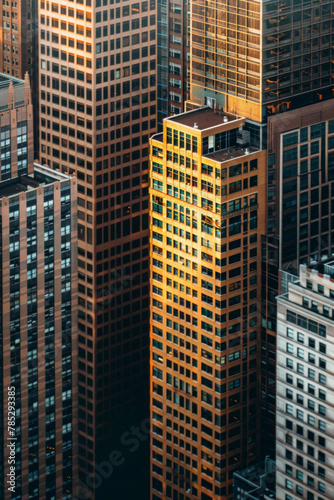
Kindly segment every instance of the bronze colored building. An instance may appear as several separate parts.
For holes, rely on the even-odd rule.
[[[259,303],[260,295],[261,236],[266,231],[266,152],[252,146],[244,133],[245,119],[231,114],[220,114],[206,107],[165,119],[163,133],[153,136],[151,143],[150,199],[151,205],[150,233],[151,253],[151,451],[151,500],[174,498],[229,499],[233,493],[233,473],[253,463],[257,459],[259,427],[259,397],[260,339]]]
[[[28,77],[25,82],[0,74],[0,169],[1,173],[0,192],[0,251],[1,259],[0,282],[0,369],[1,391],[0,441],[2,452],[0,458],[0,496],[6,500],[13,498],[31,499],[72,498],[77,478],[77,401],[78,391],[77,368],[77,225],[76,180],[33,163],[33,150],[32,109]],[[10,491],[8,481],[14,476],[14,490]],[[9,442],[14,444],[13,455],[7,446]],[[15,406],[13,411],[13,391]]]
[[[0,72],[19,78],[23,78],[26,72],[31,72],[35,59],[37,55],[36,51],[37,47],[36,42],[37,38],[36,27],[36,9],[37,0],[18,0],[14,1],[8,0],[3,0],[0,15]]]
[[[66,3],[59,1],[39,3],[39,42],[40,161],[53,169],[66,173],[76,173],[78,183],[79,293],[79,454],[80,482],[77,495],[81,495],[81,488],[105,499],[111,490],[106,479],[100,486],[94,466],[108,459],[111,451],[120,448],[127,454],[130,446],[119,441],[124,432],[132,432],[132,426],[140,426],[149,413],[149,318],[148,139],[156,130],[157,95],[156,90],[156,4],[154,0],[111,4],[105,0]],[[134,468],[139,474],[138,481],[148,478],[135,463]],[[120,495],[126,496],[126,488],[132,487],[126,477]],[[112,482],[121,476],[121,472],[107,476]],[[144,441],[138,453],[145,449]],[[132,459],[127,456],[127,468]]]
[[[276,113],[297,108],[333,97],[333,39],[334,35],[333,22],[333,3],[329,0],[314,3],[288,2],[272,0],[246,0],[237,5],[236,1],[224,0],[194,0],[191,4],[191,99],[204,104],[205,99],[213,99],[228,112],[235,112],[257,122],[266,121],[266,117]]]

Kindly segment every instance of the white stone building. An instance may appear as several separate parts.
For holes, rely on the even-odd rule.
[[[277,500],[296,500],[300,498],[307,500],[325,500],[334,498],[334,272],[334,259],[308,266],[304,265],[300,266],[300,281],[288,283],[288,293],[277,298],[277,357],[276,464]]]

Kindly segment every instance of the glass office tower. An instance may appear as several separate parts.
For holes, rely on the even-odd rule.
[[[194,0],[191,5],[192,12],[191,35],[191,84],[192,100],[203,101],[204,97],[214,98],[227,111],[233,111],[241,115],[259,122],[265,121],[269,115],[328,99],[333,98],[333,40],[334,34],[333,3],[329,0],[311,2],[299,0],[290,1],[264,0],[241,1],[217,0],[210,2],[203,0]]]
[[[157,7],[158,11],[157,18],[157,29],[158,33],[157,38],[157,58],[158,114],[158,127],[160,132],[163,127],[163,119],[169,116],[183,112],[185,101],[189,99],[190,79],[189,67],[190,51],[189,37],[190,5],[188,1],[177,0],[173,2],[168,2],[165,0],[158,0]]]
[[[273,439],[275,424],[276,332],[276,297],[279,290],[279,269],[296,274],[300,263],[309,263],[314,260],[318,262],[334,253],[334,221],[331,215],[334,202],[333,147],[334,99],[272,116],[268,118],[268,196],[267,212],[268,218],[267,239],[263,244],[262,278],[263,282],[262,293],[262,348],[263,360],[261,372],[262,388],[262,408],[263,416],[262,430],[265,436],[265,453],[274,453],[275,440]]]

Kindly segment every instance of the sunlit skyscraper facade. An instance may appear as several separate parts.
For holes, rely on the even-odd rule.
[[[95,466],[119,446],[122,433],[148,416],[149,399],[148,386],[149,265],[148,194],[148,139],[157,130],[156,78],[156,0],[135,2],[123,1],[115,4],[108,0],[83,0],[75,2],[39,1],[39,47],[40,161],[56,171],[75,173],[78,181],[79,303],[79,447],[80,489],[90,488],[88,495],[106,497],[101,488],[95,488]],[[130,483],[125,481],[124,487],[131,487]],[[110,479],[117,479],[114,473]]]
[[[165,119],[163,132],[151,138],[151,234],[151,419],[151,499],[156,500],[174,498],[193,499],[230,498],[233,493],[233,472],[254,463],[258,454],[259,440],[258,372],[260,365],[260,329],[258,303],[260,295],[260,283],[258,276],[261,260],[261,237],[265,232],[265,192],[266,172],[265,151],[249,145],[237,145],[244,132],[245,119],[234,115],[220,114],[206,107]]]

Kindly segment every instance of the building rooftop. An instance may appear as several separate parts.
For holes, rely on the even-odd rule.
[[[306,270],[310,272],[314,272],[315,270],[318,274],[322,275],[326,275],[333,279],[334,279],[334,258],[332,255],[331,257],[323,259],[322,261],[318,262],[311,262],[311,263],[307,265],[301,266],[301,271],[303,268]]]
[[[37,188],[41,184],[33,178],[25,175],[20,177],[14,178],[7,181],[0,182],[0,198],[12,196],[29,190]]]
[[[259,151],[259,149],[252,147],[241,147],[239,148],[235,147],[231,147],[233,148],[229,148],[204,155],[203,157],[214,160],[220,162],[231,160],[231,159],[251,154]]]
[[[14,77],[3,73],[0,73],[0,89],[5,88],[9,88],[7,87],[11,84],[9,83],[12,82],[14,86],[21,85],[25,84],[24,83],[24,81],[20,79]]]
[[[241,489],[243,496],[242,498],[252,500],[268,500],[276,498],[275,489],[275,471],[276,469],[275,462],[268,457],[264,461],[260,463],[241,471],[234,473],[234,490]],[[236,499],[236,494],[234,496]]]
[[[8,110],[9,97],[8,96],[10,86],[14,86],[15,107],[23,106],[25,101],[24,91],[26,82],[23,80],[18,79],[12,76],[0,73],[0,112]]]
[[[158,133],[156,134],[155,134],[150,138],[153,139],[162,143],[163,143],[163,133]]]
[[[205,106],[185,113],[179,114],[169,118],[164,119],[168,122],[170,121],[202,131],[214,127],[222,125],[225,123],[227,123],[238,120],[242,120],[242,118],[231,114],[216,111],[209,107]]]
[[[27,191],[35,189],[40,186],[48,184],[59,181],[63,181],[69,179],[69,177],[61,173],[52,170],[36,163],[34,165],[34,175],[32,176],[25,175],[4,181],[0,183],[0,198],[13,196]]]

